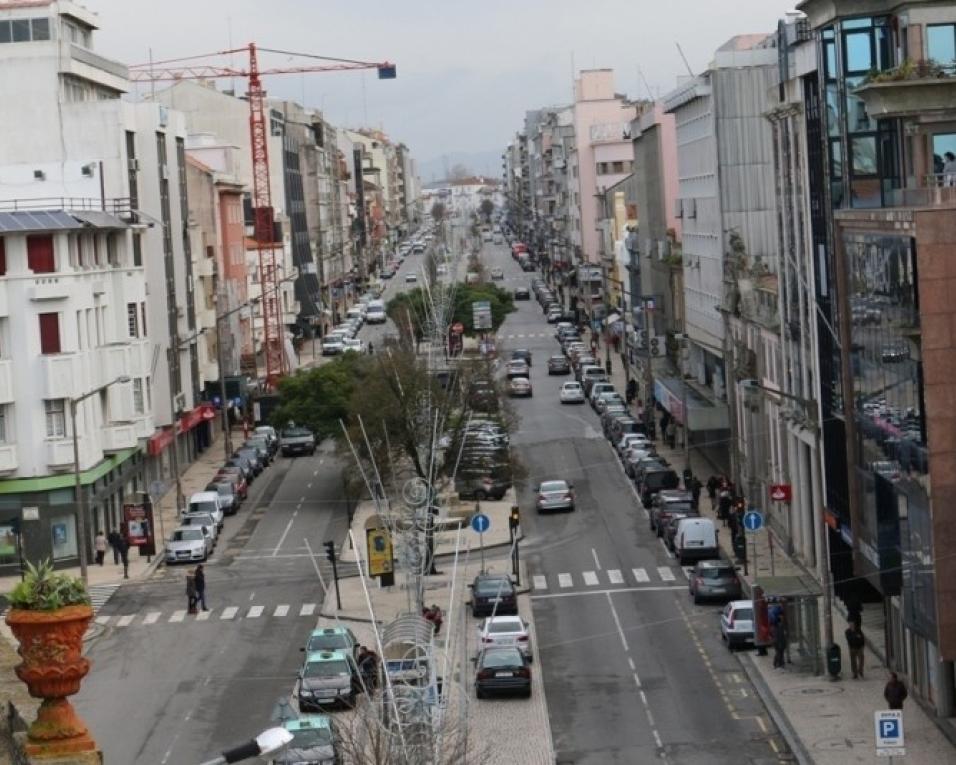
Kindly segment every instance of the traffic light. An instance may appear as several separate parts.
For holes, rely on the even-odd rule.
[[[336,563],[336,556],[335,545],[333,541],[328,541],[324,543],[327,560],[331,563]]]
[[[509,519],[509,526],[512,530],[517,528],[519,524],[520,520],[520,511],[518,506],[514,505],[511,509]]]

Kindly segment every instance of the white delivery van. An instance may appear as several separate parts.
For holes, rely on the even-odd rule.
[[[693,517],[679,520],[674,540],[674,549],[682,566],[690,562],[699,560],[719,558],[719,551],[717,539],[717,529],[712,519]]]
[[[376,324],[385,323],[387,318],[386,315],[384,302],[380,300],[373,300],[368,303],[365,316],[366,323],[371,324]]]
[[[185,514],[194,513],[208,513],[214,517],[218,531],[222,529],[224,521],[224,512],[218,491],[205,491],[192,494],[189,499]]]

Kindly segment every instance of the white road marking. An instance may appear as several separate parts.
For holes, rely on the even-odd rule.
[[[607,596],[607,600],[625,652],[629,651],[628,643],[612,600],[610,593],[608,591]]]
[[[323,590],[327,590],[326,584],[321,572],[313,550],[306,537],[303,541],[308,551],[308,554],[313,564],[313,566]]]
[[[311,489],[313,484],[311,482],[307,484],[307,489]]]
[[[658,573],[662,581],[675,581],[675,577],[672,571],[667,567],[658,567]]]
[[[682,566],[681,569],[685,577],[689,580],[693,574],[694,570],[695,570],[693,566]]]
[[[545,576],[541,575],[533,575],[533,586],[535,590],[547,590],[547,580]]]
[[[568,597],[613,594],[636,592],[657,592],[686,591],[686,585],[679,585],[677,586],[625,587],[621,587],[613,589],[585,590],[580,590],[569,592],[537,594],[530,594],[530,599],[548,599]]]
[[[558,578],[559,586],[563,588],[572,587],[572,576],[568,573],[559,573]]]
[[[110,620],[112,616],[106,615],[100,615],[95,618],[95,623],[102,625],[106,625]]]
[[[186,615],[186,610],[181,609],[173,612],[168,621],[171,623],[175,623],[182,622]]]
[[[317,476],[318,472],[319,471],[315,470],[313,472],[313,476]]]
[[[611,584],[623,584],[623,577],[621,571],[616,569],[606,571]]]
[[[635,568],[631,570],[634,577],[637,582],[649,582],[650,580],[648,572],[643,568]]]
[[[205,621],[210,619],[212,611],[208,610],[200,611],[196,616],[196,621]]]
[[[292,526],[294,521],[294,517],[289,519],[289,521],[280,539],[273,552],[273,557],[277,556],[281,547],[287,536]]]
[[[595,549],[593,547],[591,550],[592,554],[595,564],[595,566],[597,570],[601,570],[601,567],[598,556]]]
[[[156,623],[161,615],[161,612],[152,611],[154,612],[148,612],[143,621],[143,625],[148,625]]]
[[[583,576],[585,585],[590,586],[595,586],[599,584],[598,575],[593,571],[584,571]]]
[[[233,619],[236,615],[238,611],[238,607],[231,606],[224,609],[220,617],[221,620],[228,620]]]
[[[314,614],[316,606],[316,604],[312,603],[302,604],[299,614],[301,616],[310,616]]]
[[[663,538],[659,537],[658,539],[665,553],[668,558],[673,559],[675,556],[670,550],[665,543]]]
[[[281,604],[276,607],[273,616],[278,617],[283,617],[287,615],[289,611],[290,606],[286,604]]]
[[[628,657],[628,661],[630,669],[635,672],[635,665],[633,659],[634,658]]]
[[[258,605],[254,606],[251,606],[246,614],[246,618],[252,619],[253,618],[259,618],[262,614],[264,610],[264,606]]]
[[[127,627],[132,622],[136,615],[125,615],[120,617],[118,621],[116,626],[121,627]]]

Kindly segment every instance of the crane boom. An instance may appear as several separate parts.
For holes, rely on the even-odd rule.
[[[249,43],[246,47],[206,54],[129,66],[129,79],[134,82],[165,82],[192,79],[210,79],[240,77],[248,78],[248,95],[253,184],[252,202],[254,218],[254,237],[258,254],[263,326],[263,353],[266,371],[266,387],[274,389],[279,378],[289,372],[289,361],[283,349],[282,305],[280,301],[277,256],[277,244],[274,240],[274,209],[272,204],[268,150],[269,128],[265,105],[266,92],[262,85],[262,77],[269,75],[377,69],[379,79],[395,79],[396,67],[388,62],[371,62],[259,49],[255,43]],[[287,55],[298,55],[320,60],[326,63],[308,66],[287,66],[259,70],[258,50]],[[200,59],[239,53],[249,53],[249,69],[203,63]]]

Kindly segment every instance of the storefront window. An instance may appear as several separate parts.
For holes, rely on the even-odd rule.
[[[65,515],[51,518],[51,543],[54,560],[77,556],[76,519],[74,515]]]

